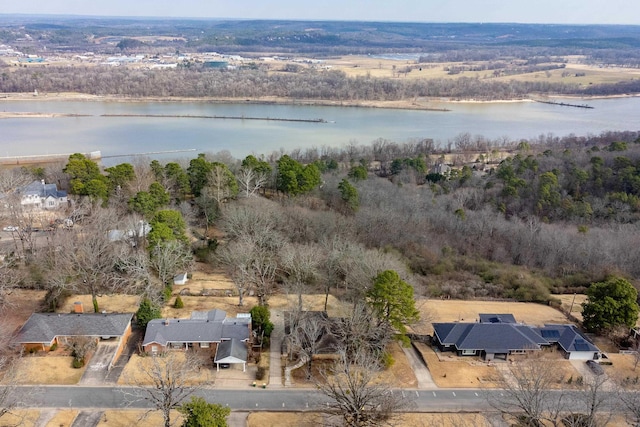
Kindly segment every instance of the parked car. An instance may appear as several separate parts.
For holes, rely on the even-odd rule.
[[[595,375],[603,375],[604,371],[602,367],[601,367],[599,363],[593,360],[589,360],[585,362],[587,365]]]
[[[8,232],[13,232],[18,231],[18,228],[19,227],[10,225],[3,228],[3,231]]]

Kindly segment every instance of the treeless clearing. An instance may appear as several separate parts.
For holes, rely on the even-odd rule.
[[[73,422],[77,416],[79,411],[75,410],[58,410],[55,414],[48,422],[46,426],[47,427],[71,426]]]
[[[48,385],[68,385],[77,384],[86,368],[74,369],[72,366],[72,356],[26,356],[19,359],[18,364],[18,373],[17,378],[20,383],[26,385],[35,385],[39,384]]]
[[[571,313],[571,314],[582,322],[582,304],[587,300],[587,296],[584,294],[564,294],[562,295],[552,295],[552,297],[560,300],[562,306],[566,311]]]
[[[421,343],[416,343],[416,347],[423,357],[426,362],[434,381],[438,387],[451,388],[496,387],[496,380],[500,375],[494,363],[490,364],[486,362],[481,361],[477,358],[471,358],[467,361],[454,355],[454,353],[440,353],[441,359],[428,345]]]
[[[112,294],[114,295],[106,295],[98,296],[97,299],[100,311],[105,311],[109,313],[132,313],[137,311],[140,303],[140,297],[135,295]],[[90,294],[84,294],[80,295],[74,295],[68,298],[58,311],[61,313],[69,313],[74,311],[74,302],[81,302],[85,313],[93,313],[93,308],[92,299]]]
[[[487,427],[491,425],[481,414],[466,413],[462,414],[452,413],[407,413],[401,415],[394,421],[393,425],[400,427],[404,426],[411,427],[462,427],[466,426],[481,427]],[[252,412],[247,419],[247,427],[314,427],[322,424],[325,415],[320,413],[311,412],[303,413],[281,412]]]
[[[11,426],[18,426],[25,427],[34,426],[39,416],[39,411],[35,410],[16,410],[6,414],[0,418],[0,427]]]
[[[412,328],[416,333],[429,335],[434,332],[430,322],[477,322],[479,313],[513,314],[516,321],[534,325],[542,325],[546,323],[570,323],[563,313],[551,307],[539,304],[531,303],[488,301],[477,301],[445,300],[433,299],[429,300],[419,299],[416,303],[416,307],[420,311],[421,317],[424,321]]]
[[[125,385],[140,385],[142,384],[149,385],[153,384],[151,379],[143,370],[150,371],[153,364],[153,356],[147,357],[134,354],[127,364],[118,380],[118,384]],[[192,385],[205,385],[215,382],[215,371],[210,359],[210,352],[202,352],[203,357],[202,366],[198,372],[197,382]],[[185,360],[186,355],[184,351],[177,350],[173,354],[177,357]]]
[[[128,410],[106,410],[97,425],[99,427],[127,427],[131,426],[150,427],[163,425],[163,420],[162,413],[158,411]],[[171,417],[172,425],[181,425],[183,420],[181,414],[177,411],[171,411]]]
[[[640,362],[634,371],[635,355],[631,354],[608,353],[607,356],[612,363],[612,365],[601,365],[607,375],[613,379],[619,381],[627,379],[627,380],[634,381],[638,378],[640,382]]]

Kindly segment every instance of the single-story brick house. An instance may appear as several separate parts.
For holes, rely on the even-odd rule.
[[[171,349],[208,348],[215,344],[234,339],[246,343],[251,338],[251,318],[249,314],[239,314],[234,318],[228,318],[223,310],[216,309],[208,311],[193,311],[190,318],[182,319],[153,319],[147,325],[143,345],[144,352],[156,353]]]
[[[74,313],[33,313],[17,334],[15,342],[21,344],[25,351],[49,351],[54,344],[64,345],[75,337],[89,337],[98,340],[118,340],[118,346],[114,360],[120,355],[131,332],[131,321],[134,313],[88,313],[76,312]]]
[[[511,354],[522,354],[555,345],[562,351],[567,359],[583,360],[598,359],[601,351],[573,325],[546,325],[541,328],[517,323],[512,314],[480,314],[479,322],[473,323],[433,323],[434,331],[434,342],[441,351],[454,351],[461,356],[480,356],[486,360],[505,359]]]

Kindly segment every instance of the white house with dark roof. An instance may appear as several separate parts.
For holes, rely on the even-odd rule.
[[[30,208],[36,210],[52,210],[67,207],[68,203],[68,200],[66,191],[58,190],[56,184],[46,184],[44,180],[36,180],[26,186],[18,190],[21,205],[25,208]]]
[[[441,351],[453,351],[462,356],[482,356],[485,360],[506,359],[511,354],[521,354],[555,345],[564,353],[566,358],[574,360],[585,360],[598,359],[601,351],[573,325],[546,325],[542,328],[517,323],[512,314],[480,314],[480,321],[475,323],[433,323],[434,331],[433,341]]]
[[[189,319],[153,319],[147,325],[145,336],[143,342],[143,347],[146,352],[155,353],[164,351],[171,348],[176,349],[185,349],[197,347],[202,348],[210,348],[212,344],[216,344],[234,339],[241,342],[248,342],[251,336],[251,317],[243,314],[234,318],[226,317],[226,312],[218,309],[207,311],[194,311]]]

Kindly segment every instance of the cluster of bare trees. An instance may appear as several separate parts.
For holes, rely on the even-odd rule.
[[[440,97],[494,99],[508,99],[524,97],[531,93],[568,94],[614,94],[638,92],[637,83],[632,80],[621,85],[611,84],[591,85],[587,90],[578,85],[564,82],[532,81],[502,81],[462,77],[455,79],[388,79],[365,77],[350,78],[340,71],[311,71],[303,73],[271,74],[267,71],[246,69],[229,71],[186,69],[168,70],[147,70],[98,66],[89,68],[46,67],[33,74],[32,70],[18,69],[6,74],[0,82],[0,92],[79,92],[99,95],[251,98],[270,96],[286,98],[352,101],[363,100],[393,100],[412,99],[416,97]]]

